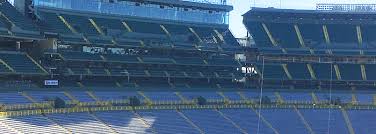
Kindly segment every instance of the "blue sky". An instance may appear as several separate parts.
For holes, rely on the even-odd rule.
[[[243,24],[242,25],[242,20],[243,20],[241,15],[245,13],[250,10],[250,7],[273,7],[278,8],[299,9],[315,9],[316,3],[331,3],[352,4],[376,4],[376,0],[231,0],[230,3],[234,6],[234,10],[230,13],[230,29],[234,35],[234,36],[238,38],[246,36],[247,32]]]

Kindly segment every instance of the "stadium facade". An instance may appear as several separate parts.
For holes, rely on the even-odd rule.
[[[235,39],[228,27],[228,15],[232,8],[225,0],[81,0],[16,0],[13,6],[5,0],[0,2],[0,90],[0,133],[122,133],[129,134],[150,133],[173,134],[180,133],[221,134],[254,133],[273,134],[366,133],[372,133],[372,118],[375,101],[373,93],[374,84],[373,27],[373,13],[361,12],[354,13],[346,12],[310,11],[254,8],[244,15],[244,22],[255,43],[249,43],[249,39]]]

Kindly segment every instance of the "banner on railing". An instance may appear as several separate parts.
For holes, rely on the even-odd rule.
[[[44,83],[45,86],[58,86],[59,85],[59,81],[57,80],[45,80]]]

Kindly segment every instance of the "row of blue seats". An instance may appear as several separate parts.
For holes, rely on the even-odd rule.
[[[195,110],[146,110],[133,112],[129,111],[117,111],[103,112],[81,113],[57,114],[51,114],[44,116],[35,115],[31,116],[14,117],[1,119],[0,122],[4,122],[9,126],[0,128],[2,132],[10,132],[14,131],[10,127],[22,132],[39,133],[55,132],[56,133],[65,133],[65,130],[54,123],[56,123],[69,130],[74,133],[110,133],[114,131],[120,133],[163,133],[170,134],[183,133],[198,134],[202,132],[207,133],[225,134],[232,133],[256,133],[271,134],[278,133],[285,134],[322,133],[334,133],[349,134],[350,132],[343,115],[341,111],[337,109],[278,109],[222,109],[218,110],[208,109],[204,110],[199,109]],[[374,129],[373,124],[373,120],[365,119],[376,115],[376,112],[372,110],[347,110],[348,116],[355,133],[368,133]],[[258,112],[260,112],[261,118],[259,118]]]
[[[223,92],[224,97],[219,93],[212,91],[200,91],[192,92],[182,91],[178,93],[186,99],[191,100],[195,99],[200,96],[201,96],[209,100],[218,100],[226,98],[227,99],[236,101],[245,99],[249,100],[258,101],[261,94],[257,92],[242,92],[245,98],[242,98],[240,94],[236,92]],[[345,103],[372,104],[374,103],[374,98],[373,94],[365,93],[355,93],[353,94],[349,93],[333,92],[332,94],[328,93],[319,92],[314,94],[319,102],[328,102],[331,98],[332,100],[339,99]],[[140,94],[134,91],[121,92],[119,91],[96,91],[92,92],[97,100],[117,100],[126,99],[133,96],[137,96],[139,99],[144,100],[144,97]],[[310,103],[314,102],[311,93],[305,92],[293,92],[289,93],[285,92],[281,92],[280,94],[284,102],[293,102]],[[147,91],[143,92],[147,97],[153,101],[178,101],[182,99],[174,92],[162,91]],[[27,93],[38,102],[46,101],[55,97],[58,97],[66,101],[72,100],[62,92],[52,92],[32,91]],[[12,92],[7,93],[0,93],[0,102],[4,104],[17,104],[32,103],[20,93]],[[69,93],[80,101],[85,102],[89,102],[96,100],[90,96],[88,92],[80,91],[73,91]],[[261,95],[266,96],[273,102],[277,102],[278,98],[274,92],[266,92]],[[166,87],[164,90],[168,90]]]
[[[361,25],[362,43],[363,44],[359,45],[358,40],[356,25],[346,24],[326,24],[327,30],[331,45],[338,43],[343,45],[330,46],[331,48],[340,49],[344,49],[363,48],[372,47],[375,40],[371,36],[375,33],[371,30],[375,29],[375,27],[371,25]],[[265,25],[276,42],[276,44],[284,48],[304,48],[300,42],[295,29],[294,24],[290,23],[264,23]],[[323,24],[298,24],[297,27],[298,27],[303,40],[306,47],[313,48],[328,48],[325,37],[324,38]],[[264,28],[263,24],[261,22],[253,21],[249,21],[245,24],[251,32],[256,43],[258,47],[264,47],[273,48],[274,46],[270,40],[267,33]]]
[[[128,63],[138,63],[159,64],[173,64],[177,63],[175,64],[190,65],[206,65],[206,64],[202,58],[196,57],[189,57],[185,58],[181,57],[155,57],[147,56],[141,57],[129,55],[125,55],[107,54],[103,55],[87,53],[83,52],[61,52],[61,54],[65,60],[82,61],[102,61]],[[214,66],[238,66],[239,64],[236,60],[230,57],[224,57],[226,58],[221,58],[205,59],[209,65]]]
[[[312,63],[311,66],[316,79],[321,80],[328,80],[332,79],[334,80],[338,80],[334,65],[326,63]],[[340,80],[363,80],[363,78],[360,64],[336,64],[338,68],[341,78]],[[262,65],[260,63],[257,67],[260,72],[264,71],[264,79],[289,79],[282,65],[280,64],[268,64]],[[289,73],[293,79],[304,80],[308,80],[312,79],[309,69],[306,63],[287,63],[286,66]],[[365,68],[366,80],[376,80],[374,69],[376,65],[372,64],[364,64]]]
[[[5,53],[0,53],[0,59],[2,60],[12,68],[16,73],[31,74],[40,74],[44,73],[42,69],[29,58],[28,58],[26,54],[20,53],[9,53],[3,52]],[[3,71],[8,72],[10,71],[9,68],[4,65],[6,64],[3,64]],[[6,67],[6,69],[4,68]]]

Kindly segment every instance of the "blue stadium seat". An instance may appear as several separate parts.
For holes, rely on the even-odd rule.
[[[48,91],[50,92],[40,91],[36,91],[31,92],[28,92],[29,95],[37,101],[40,102],[46,101],[50,99],[55,99],[57,97],[65,101],[72,101],[66,96],[65,96],[63,92],[54,92]]]
[[[83,52],[61,52],[61,55],[67,60],[75,60],[90,61],[103,61],[103,60],[98,54],[94,54]]]
[[[354,46],[352,47],[356,47],[358,39],[357,38],[356,27],[355,25],[339,24],[334,24],[336,25],[330,24],[332,25],[327,25],[328,32],[330,39],[331,42],[336,43],[353,43]]]
[[[50,12],[40,11],[36,14],[42,19],[42,21],[40,25],[41,29],[46,32],[55,33],[69,34],[73,34],[63,22],[59,19],[57,14],[54,12]]]
[[[288,78],[283,68],[282,69],[282,65],[278,64],[270,64],[260,65],[261,64],[257,65],[257,69],[262,73],[264,73],[263,75],[265,79],[286,79],[284,80],[288,79]],[[263,70],[265,71],[263,72],[261,71]],[[262,68],[264,67],[264,69]]]
[[[224,110],[219,110],[223,113],[238,125],[247,132],[251,134],[252,133],[257,133],[258,129],[260,134],[262,133],[265,134],[271,134],[275,132],[265,124],[258,116],[255,112],[250,109],[222,109]]]
[[[181,99],[176,95],[172,92],[167,92],[162,91],[158,92],[144,92],[145,95],[149,97],[152,101],[181,101]]]
[[[93,117],[88,114],[90,113],[71,113],[69,114],[53,114],[47,115],[47,116],[63,127],[67,128],[68,129],[74,133],[111,133],[110,129],[104,124],[97,120]],[[71,125],[74,124],[76,125]]]
[[[284,102],[304,102],[308,103],[309,102],[313,102],[313,100],[311,94],[312,93],[306,92],[280,92],[280,94],[284,100]]]
[[[274,128],[280,133],[287,134],[297,134],[310,133],[304,125],[297,113],[297,112],[292,109],[262,109],[260,112],[263,117],[268,121],[269,121]]]
[[[254,39],[257,46],[258,47],[262,48],[263,47],[273,47],[273,45],[264,29],[263,28],[262,24],[258,22],[245,22],[245,24],[250,32],[251,31],[252,31],[251,34],[253,38]]]
[[[20,53],[0,53],[0,59],[2,59],[4,61],[18,73],[31,74],[40,74],[44,73],[43,70],[42,70],[24,54]]]
[[[134,91],[135,92],[127,91],[129,92],[119,91],[95,91],[94,93],[96,97],[100,100],[127,100],[131,97],[136,97],[140,100],[144,100],[144,98],[136,92]]]
[[[376,80],[376,76],[375,73],[376,75],[376,70],[373,68],[376,68],[376,65],[374,64],[365,64],[365,68],[367,79],[368,80]]]
[[[361,68],[359,64],[338,64],[338,65],[341,75],[342,80],[363,80],[362,77]]]
[[[199,134],[199,131],[198,131],[192,126],[182,117],[175,111],[171,110],[155,110],[151,111],[142,111],[138,112],[144,119],[151,123],[151,127],[152,127],[159,133],[167,133],[165,134],[172,133],[170,134],[177,133],[182,133],[182,132],[186,133],[195,134]]]
[[[0,103],[8,105],[6,104],[24,104],[33,103],[25,97],[20,94],[21,93],[14,92],[12,93],[0,93]]]
[[[37,35],[39,34],[39,30],[35,24],[32,20],[26,17],[19,12],[18,11],[15,7],[8,2],[4,2],[0,4],[0,11],[13,23],[18,27],[22,29],[22,30],[31,31],[35,31]],[[17,33],[22,31],[12,30]]]
[[[328,80],[332,79],[333,80],[337,80],[336,74],[335,71],[334,66],[330,65],[332,64],[320,63],[314,63],[316,64],[312,64],[312,67],[316,75],[316,78],[322,80]],[[331,73],[332,71],[332,75]]]
[[[269,23],[267,24],[266,24],[273,37],[277,43],[279,45],[284,48],[299,48],[301,47],[293,25],[292,24],[282,23]]]
[[[237,133],[241,133],[239,129],[238,129],[229,122],[224,118],[217,112],[213,110],[185,110],[181,112],[186,116],[194,123],[206,133],[221,134]]]
[[[308,47],[312,48],[325,47],[325,41],[324,34],[322,30],[322,25],[318,24],[299,24],[298,26],[305,44]]]
[[[74,91],[69,93],[71,94],[71,95],[75,97],[78,101],[85,102],[91,102],[95,101],[94,99],[89,96],[86,92],[82,91]]]
[[[129,133],[153,133],[150,127],[147,127],[142,120],[141,120],[133,113],[129,111],[115,111],[111,112],[96,112],[95,115],[105,122],[116,131],[118,132]],[[150,119],[147,121],[151,121]]]
[[[179,92],[187,99],[192,100],[196,99],[201,96],[202,97],[203,97],[208,100],[219,100],[224,99],[224,98],[215,92]]]
[[[311,78],[311,77],[310,73],[306,64],[302,63],[289,63],[288,65],[287,63],[287,67],[289,71],[289,72],[292,76],[293,79],[310,80]]]
[[[33,133],[66,133],[65,130],[58,125],[56,125],[56,123],[51,121],[51,120],[41,115],[33,115],[29,116],[25,116],[15,117],[5,118],[1,119],[2,122],[8,124],[8,127],[11,127],[17,130],[22,132]],[[6,128],[0,128],[2,133],[15,133],[11,131],[7,132],[5,132],[3,131],[8,129]]]
[[[370,117],[374,117],[376,113],[375,112],[374,110],[349,110],[347,111],[351,122],[354,129],[355,133],[360,133],[358,134],[364,133],[368,133],[374,130],[375,130],[375,119]],[[365,125],[366,124],[368,125]]]
[[[89,19],[89,17],[83,16],[74,15],[68,14],[61,14],[66,20],[69,23],[79,32],[85,34],[95,36],[97,35],[98,37],[99,33],[96,30],[94,26],[92,25],[88,19]]]
[[[315,133],[329,133],[334,133],[349,134],[349,132],[346,126],[346,123],[340,110],[332,109],[331,108],[331,112],[327,109],[299,109],[302,114],[306,120],[311,126],[311,127]],[[329,125],[328,123],[328,119],[331,119]],[[329,117],[329,113],[330,114],[330,118]]]

